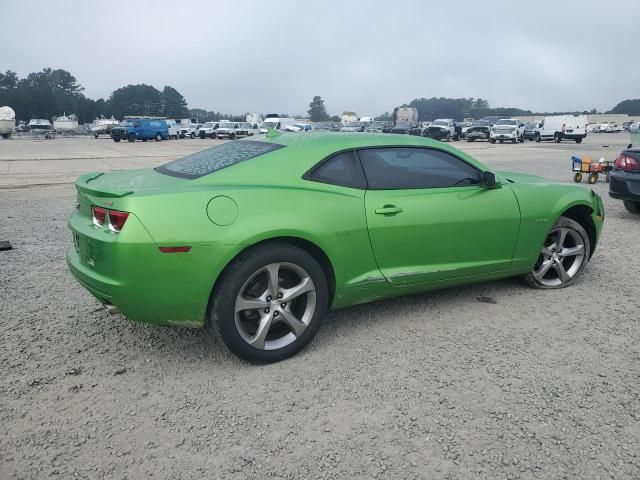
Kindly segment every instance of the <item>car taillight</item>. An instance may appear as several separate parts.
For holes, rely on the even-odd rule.
[[[102,227],[104,225],[106,217],[106,211],[103,207],[92,206],[92,210],[93,222],[96,226]]]
[[[129,213],[111,210],[109,210],[109,228],[114,232],[120,232],[124,225],[129,215]]]
[[[624,155],[625,154],[620,154],[614,163],[614,166],[619,169],[626,170],[635,170],[639,169],[639,165],[638,160],[632,157]]]

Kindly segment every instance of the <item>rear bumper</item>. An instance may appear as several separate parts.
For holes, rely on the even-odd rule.
[[[612,198],[630,201],[640,201],[640,173],[632,173],[619,170],[613,170],[610,176],[609,190],[609,194]]]
[[[162,253],[137,218],[131,213],[121,234],[115,235],[94,226],[90,220],[75,212],[69,220],[69,226],[77,240],[67,250],[66,261],[70,271],[77,281],[103,304],[115,306],[130,320],[161,325],[188,327],[200,327],[204,325],[210,294],[215,281],[229,258],[229,246],[194,245],[189,253]]]

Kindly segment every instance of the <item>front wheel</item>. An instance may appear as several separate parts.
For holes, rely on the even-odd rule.
[[[588,179],[588,183],[590,184],[594,184],[597,182],[598,178],[598,174],[597,173],[593,173],[589,175]]]
[[[582,138],[576,138],[575,141],[575,143],[579,144],[582,143]]]
[[[121,138],[115,138],[114,136],[113,140],[115,140],[113,141],[117,143],[121,141]]]
[[[640,201],[630,201],[624,200],[623,203],[626,209],[631,213],[637,214],[640,213]]]
[[[540,143],[541,141],[541,137],[539,133],[538,132],[535,136],[535,142]]]
[[[556,133],[554,135],[554,143],[559,143],[561,142],[561,138],[560,134]]]
[[[322,268],[315,259],[304,250],[293,245],[278,242],[255,247],[241,254],[226,270],[219,280],[212,296],[210,321],[229,350],[242,359],[258,363],[271,363],[290,357],[306,346],[316,334],[327,311],[329,300],[327,281]]]
[[[136,137],[135,134],[129,134],[127,138],[128,142],[134,142],[136,141]]]
[[[590,257],[591,247],[589,238],[584,228],[576,221],[566,217],[560,217],[549,232],[543,244],[538,258],[531,272],[525,275],[523,279],[530,287],[545,289],[563,288],[573,284],[582,273]]]
[[[155,141],[159,142],[160,141],[162,140],[162,135],[159,133],[157,133],[155,137]]]
[[[581,182],[583,177],[582,173],[578,172],[579,173],[575,173],[574,178],[574,182],[579,183]]]
[[[496,140],[494,139],[489,139],[489,141],[491,144],[495,144],[496,142]]]

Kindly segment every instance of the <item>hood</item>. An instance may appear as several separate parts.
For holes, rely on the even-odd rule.
[[[547,183],[550,181],[544,177],[522,173],[505,171],[498,171],[497,173],[502,177],[507,180],[513,183]]]

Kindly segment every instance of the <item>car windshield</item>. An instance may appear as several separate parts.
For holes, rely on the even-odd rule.
[[[385,126],[384,122],[379,122],[375,121],[370,124],[369,128],[378,128],[376,129],[382,128]]]
[[[474,121],[472,124],[472,126],[484,127],[489,126],[489,122],[485,121]]]
[[[266,128],[277,128],[277,126],[278,122],[269,121],[265,121],[263,124],[263,127]]]
[[[168,163],[154,169],[161,173],[172,176],[189,179],[195,179],[212,173],[222,169],[262,155],[284,147],[284,145],[269,142],[257,141],[245,141],[241,142],[229,142],[198,152]]]
[[[252,128],[252,124],[248,122],[244,122],[239,125],[240,127],[241,128],[250,129]]]
[[[441,126],[448,126],[448,122],[444,120],[437,120],[433,122],[432,125]]]
[[[495,125],[503,125],[516,126],[518,125],[518,121],[517,120],[509,119],[501,119],[496,122]]]
[[[122,120],[124,121],[120,122],[119,126],[124,127],[132,127],[133,125],[133,123],[131,121],[127,120]]]
[[[213,126],[214,126],[212,122],[205,122],[207,123],[203,124],[202,128],[213,128]]]

